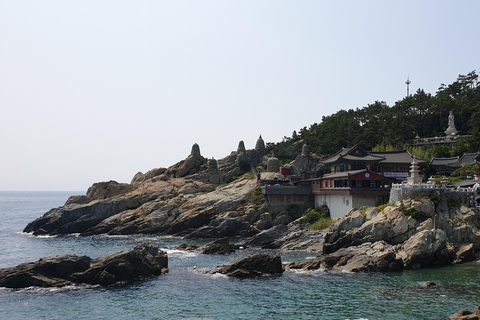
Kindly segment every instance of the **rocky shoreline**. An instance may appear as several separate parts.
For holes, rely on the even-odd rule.
[[[24,231],[36,235],[58,235],[75,233],[84,236],[104,234],[113,235],[146,234],[179,236],[190,239],[213,239],[205,246],[181,245],[174,249],[195,251],[204,254],[220,254],[228,256],[240,248],[253,247],[270,249],[311,251],[316,257],[301,261],[282,264],[281,258],[264,255],[256,255],[225,263],[205,272],[209,273],[216,272],[235,277],[254,277],[262,275],[280,276],[287,269],[318,270],[329,272],[373,272],[396,271],[477,261],[480,250],[480,221],[477,210],[454,204],[438,197],[400,201],[375,208],[362,208],[352,210],[324,231],[309,230],[304,212],[290,208],[281,212],[269,212],[267,205],[252,197],[252,193],[257,187],[256,177],[245,172],[244,160],[250,156],[241,143],[238,150],[227,157],[217,161],[204,159],[200,154],[198,146],[194,145],[188,158],[169,168],[154,169],[144,174],[139,172],[128,185],[113,181],[96,183],[89,188],[85,196],[73,196],[61,207],[53,209],[27,225]],[[30,279],[47,278],[45,274],[25,277],[30,285],[63,285],[79,282],[79,273],[88,273],[84,267],[81,271],[71,267],[71,275],[64,277],[52,274],[53,279],[46,280],[46,284],[37,283]],[[260,144],[259,150],[252,150],[258,166],[267,161]],[[68,265],[82,265],[83,257],[65,257]],[[103,284],[114,283],[111,276],[105,277]],[[11,274],[12,270],[2,269],[0,275]],[[466,311],[456,317],[468,316]],[[1,280],[0,286],[5,286],[5,280]],[[25,264],[17,267],[26,270]],[[227,183],[226,177],[234,177]]]

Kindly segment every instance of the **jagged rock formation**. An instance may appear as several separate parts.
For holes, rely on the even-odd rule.
[[[289,264],[287,268],[363,271],[379,271],[408,269],[449,264],[453,262],[465,262],[474,260],[476,252],[480,251],[480,236],[478,216],[474,210],[463,207],[449,208],[444,201],[436,205],[429,199],[422,200],[412,200],[391,204],[382,209],[372,208],[365,210],[353,210],[334,224],[326,235],[323,251],[324,255],[305,261]]]
[[[188,174],[193,174],[199,171],[201,167],[202,166],[206,164],[207,161],[208,160],[201,156],[200,151],[199,145],[195,143],[192,147],[191,154],[185,159],[183,163],[180,167],[177,172],[177,175],[181,177],[185,176]]]
[[[156,247],[148,244],[142,244],[131,249],[96,259],[92,259],[86,256],[64,255],[44,258],[34,262],[24,263],[11,268],[0,269],[0,287],[15,288],[23,288],[32,286],[47,287],[59,287],[67,285],[76,284],[110,285],[118,282],[136,279],[143,277],[162,274],[168,272],[168,259],[167,254]]]
[[[293,173],[298,175],[304,172],[316,172],[321,168],[322,164],[321,159],[318,157],[310,154],[308,147],[305,143],[302,148],[302,152],[295,159],[292,164],[293,169]]]

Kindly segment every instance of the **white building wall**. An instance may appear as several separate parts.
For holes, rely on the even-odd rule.
[[[352,196],[336,195],[315,195],[315,207],[322,205],[322,204],[326,204],[330,210],[330,217],[333,219],[338,219],[344,216],[347,212],[353,208],[353,201]]]

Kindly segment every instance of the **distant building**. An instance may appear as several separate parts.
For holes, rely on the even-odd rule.
[[[406,150],[382,152],[368,152],[359,146],[357,145],[351,148],[344,148],[329,158],[323,161],[324,165],[330,166],[330,173],[350,171],[353,170],[367,169],[383,175],[386,178],[394,180],[403,180],[409,177],[410,164],[413,162],[414,157]],[[417,158],[417,163],[426,163],[426,160]]]

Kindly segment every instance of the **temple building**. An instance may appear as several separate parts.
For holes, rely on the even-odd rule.
[[[325,203],[330,210],[330,216],[335,219],[343,217],[347,212],[353,208],[360,208],[364,206],[378,206],[388,202],[390,191],[389,185],[384,183],[386,179],[385,177],[368,169],[360,169],[349,171],[337,172],[323,175],[323,177],[313,180],[311,183],[315,206],[320,206]]]
[[[330,166],[330,173],[342,172],[356,170],[367,169],[377,173],[381,174],[386,178],[396,180],[403,180],[409,177],[410,164],[411,164],[414,158],[407,150],[380,152],[368,152],[359,146],[357,145],[351,148],[344,148],[329,158],[323,161],[324,166]],[[426,163],[426,160],[417,158],[417,163]]]

